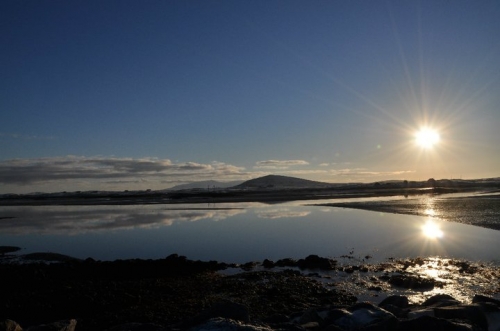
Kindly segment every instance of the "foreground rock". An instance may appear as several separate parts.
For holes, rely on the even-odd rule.
[[[449,331],[482,330],[487,331],[500,330],[500,302],[490,298],[478,296],[474,299],[476,303],[468,305],[464,305],[446,296],[438,295],[431,299],[432,305],[425,304],[412,306],[408,305],[407,298],[399,296],[390,297],[385,300],[379,306],[366,302],[356,304],[349,307],[342,308],[333,306],[310,309],[290,316],[281,316],[281,320],[269,321],[265,323],[261,321],[256,321],[252,323],[240,319],[231,319],[220,316],[215,316],[207,321],[195,326],[190,330],[248,330],[320,330],[331,331],[340,330],[351,331],[356,330],[373,331],[442,330]],[[395,310],[396,314],[390,311]]]
[[[421,305],[409,306],[406,298],[401,296],[389,297],[377,306],[367,302],[359,303],[345,307],[335,305],[312,308],[287,315],[274,315],[262,320],[251,318],[249,308],[243,305],[228,301],[215,304],[199,314],[194,316],[188,316],[185,321],[175,325],[164,325],[148,323],[127,323],[107,328],[108,331],[145,331],[190,330],[194,331],[209,330],[249,331],[288,330],[318,330],[333,331],[337,330],[392,331],[433,330],[456,331],[491,331],[500,330],[500,302],[489,297],[479,296],[475,297],[473,304],[466,305],[462,304],[450,297],[437,295],[428,302]],[[70,320],[27,328],[28,331],[52,330],[57,331],[75,331],[76,320]],[[0,323],[0,331],[22,331],[21,327],[15,322],[8,320]],[[104,330],[103,325],[96,325],[94,330]]]
[[[24,330],[29,331],[74,331],[76,327],[77,322],[73,319],[70,320],[60,321],[29,327]],[[19,324],[11,320],[0,321],[0,331],[23,331],[23,329]]]
[[[160,260],[134,260],[103,262],[88,259],[84,261],[67,259],[60,263],[0,264],[1,281],[0,286],[0,331],[41,330],[68,331],[95,330],[130,331],[197,330],[365,330],[402,330],[500,330],[500,301],[486,295],[477,295],[467,300],[461,300],[446,294],[433,295],[413,305],[406,295],[390,295],[379,302],[360,302],[343,284],[333,281],[327,284],[324,277],[313,271],[323,270],[327,273],[340,273],[360,279],[363,274],[372,282],[364,285],[375,294],[388,287],[399,287],[422,293],[443,286],[440,282],[426,279],[414,274],[413,269],[421,267],[428,268],[428,261],[421,259],[398,261],[386,265],[338,266],[337,261],[312,255],[300,260],[285,259],[274,262],[267,260],[262,263],[253,262],[242,265],[228,265],[223,263],[192,261],[176,254]],[[471,264],[447,260],[442,267],[470,277],[483,271]],[[498,284],[498,273],[495,269],[485,276]],[[232,266],[233,271],[224,275],[220,271]],[[374,284],[380,284],[380,289],[371,289]],[[248,271],[238,271],[237,267]]]
[[[325,287],[318,281],[303,275],[298,270],[266,271],[252,272],[226,276],[217,272],[228,267],[225,263],[192,261],[180,256],[172,255],[164,259],[156,260],[131,260],[104,262],[88,259],[84,261],[74,260],[58,263],[0,264],[1,283],[0,320],[14,320],[26,330],[30,327],[62,320],[74,319],[78,322],[77,330],[104,330],[120,325],[135,323],[186,328],[194,326],[193,321],[200,322],[219,316],[232,319],[248,316],[242,320],[248,323],[250,316],[255,320],[263,319],[271,315],[284,315],[318,306],[331,305],[350,305],[357,299],[345,292]],[[235,302],[231,305],[224,305],[220,302]]]

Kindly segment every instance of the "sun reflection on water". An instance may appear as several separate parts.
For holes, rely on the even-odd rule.
[[[449,295],[460,302],[470,304],[476,294],[486,295],[496,299],[500,299],[500,290],[497,285],[500,278],[500,268],[493,263],[474,262],[437,256],[432,256],[425,258],[410,258],[385,262],[375,265],[365,265],[367,272],[357,271],[346,273],[337,271],[322,279],[326,283],[334,281],[337,288],[342,288],[349,291],[357,296],[359,301],[370,301],[378,303],[390,295],[402,295],[407,296],[411,304],[421,304],[434,295],[443,294]],[[391,284],[392,277],[405,277],[413,282],[408,281],[406,285]],[[419,281],[424,285],[420,286],[416,285]]]
[[[438,239],[443,237],[444,235],[443,231],[441,229],[438,224],[431,219],[429,219],[422,227],[422,231],[425,237],[429,239]]]
[[[496,297],[498,297],[498,289],[494,280],[498,279],[499,271],[498,267],[482,263],[474,263],[460,260],[438,257],[429,257],[424,259],[418,258],[412,261],[403,261],[405,273],[411,274],[429,279],[433,279],[435,285],[432,289],[424,291],[414,290],[407,290],[406,294],[413,303],[419,303],[432,296],[438,294],[447,294],[464,303],[470,303],[475,294],[481,294]]]

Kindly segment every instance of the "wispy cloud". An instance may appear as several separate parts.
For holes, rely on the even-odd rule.
[[[331,178],[340,177],[354,181],[376,181],[380,179],[389,179],[400,178],[401,176],[410,175],[416,172],[413,170],[406,170],[384,171],[370,171],[366,169],[362,168],[346,168],[342,169],[332,169],[328,172],[334,177]]]
[[[18,185],[28,185],[51,182],[71,180],[96,180],[109,183],[149,182],[190,176],[202,179],[211,179],[218,178],[231,179],[235,178],[240,179],[250,176],[245,172],[245,168],[219,162],[214,162],[210,164],[202,164],[193,162],[175,163],[168,159],[146,158],[136,159],[126,158],[88,157],[69,156],[61,157],[30,159],[13,159],[0,162],[0,183]]]
[[[332,173],[339,175],[353,175],[351,174],[360,175],[381,176],[401,175],[403,174],[414,173],[414,171],[410,170],[385,171],[368,171],[367,169],[359,168],[350,169],[346,168],[347,169],[331,170]]]
[[[288,169],[289,167],[296,166],[300,166],[309,165],[309,162],[308,162],[304,160],[266,160],[264,161],[260,161],[256,162],[254,168],[261,169]]]

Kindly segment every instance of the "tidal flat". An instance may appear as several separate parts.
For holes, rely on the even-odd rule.
[[[428,195],[409,197],[404,199],[385,201],[387,200],[375,201],[355,201],[336,203],[318,204],[321,206],[325,206],[345,208],[351,208],[375,211],[389,213],[415,215],[430,217],[447,221],[484,227],[491,229],[500,230],[500,194],[496,193],[493,194],[480,192],[476,194],[460,194]]]

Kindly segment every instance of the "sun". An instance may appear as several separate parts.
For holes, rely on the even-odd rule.
[[[440,137],[439,133],[435,130],[427,127],[424,127],[419,130],[415,135],[415,140],[417,144],[418,145],[423,148],[429,149],[436,145],[439,141]]]

